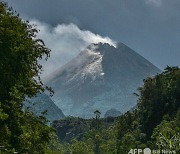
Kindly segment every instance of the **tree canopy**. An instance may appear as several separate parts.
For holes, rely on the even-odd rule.
[[[38,62],[43,58],[47,59],[50,54],[50,50],[47,48],[42,40],[37,38],[37,33],[38,31],[34,25],[29,24],[29,22],[21,19],[12,8],[9,8],[6,3],[0,2],[0,135],[0,146],[4,146],[6,150],[10,150],[14,149],[21,153],[26,152],[30,149],[35,153],[36,149],[35,147],[39,146],[39,152],[43,151],[44,146],[45,142],[48,142],[48,138],[50,130],[45,124],[45,119],[37,117],[29,113],[22,111],[23,102],[26,97],[33,97],[36,93],[44,91],[47,87],[43,85],[40,76],[42,69],[42,65]]]

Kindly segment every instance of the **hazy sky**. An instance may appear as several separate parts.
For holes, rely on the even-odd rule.
[[[78,50],[83,48],[89,43],[103,40],[105,42],[113,42],[112,40],[124,43],[146,58],[161,69],[162,69],[167,65],[176,65],[180,66],[180,0],[7,0],[12,7],[24,18],[36,23],[43,29],[40,35],[51,49],[53,46],[53,52],[59,52],[64,56],[62,62],[56,65],[61,65],[78,53]],[[61,61],[57,55],[58,59],[54,58],[54,62]],[[107,36],[108,38],[103,38]]]

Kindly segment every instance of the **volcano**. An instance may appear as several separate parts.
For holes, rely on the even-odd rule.
[[[91,118],[93,115],[95,110],[99,110],[103,116],[105,112],[111,109],[116,109],[122,113],[124,113],[136,105],[138,97],[133,93],[137,93],[137,88],[141,86],[145,78],[156,75],[160,70],[155,66],[143,57],[124,44],[119,42],[116,47],[110,45],[106,43],[99,43],[97,44],[92,44],[90,45],[76,57],[59,69],[57,70],[47,78],[46,84],[54,89],[55,93],[53,99],[56,105],[61,108],[63,112],[66,116],[70,115],[75,116],[86,118]]]

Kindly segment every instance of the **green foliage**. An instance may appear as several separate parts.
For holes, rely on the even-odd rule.
[[[138,90],[140,90],[140,97],[138,107],[139,112],[138,114],[140,122],[142,126],[142,131],[147,134],[148,139],[152,135],[153,129],[154,128],[161,123],[162,120],[164,115],[168,114],[170,116],[175,116],[179,107],[180,107],[180,69],[176,67],[167,67],[164,72],[158,75],[153,78],[147,78],[144,82],[144,86]]]
[[[179,144],[176,139],[178,139],[179,141],[180,135],[180,128],[176,126],[174,121],[164,121],[154,129],[153,133],[152,138],[154,144],[154,148],[155,147],[159,149],[163,149],[161,148],[165,149],[176,150],[180,150]]]
[[[91,149],[90,145],[86,144],[85,142],[81,142],[74,140],[72,144],[72,153],[75,154],[93,154],[93,150]]]
[[[34,26],[29,24],[28,21],[24,21],[11,9],[13,8],[8,8],[7,4],[0,2],[0,134],[0,146],[3,146],[7,153],[8,150],[12,151],[13,149],[21,153],[29,152],[30,153],[44,153],[44,149],[49,141],[51,129],[45,125],[47,121],[41,117],[37,117],[30,113],[23,112],[22,109],[23,104],[22,103],[26,97],[34,96],[38,92],[43,91],[48,88],[44,86],[39,75],[42,71],[42,67],[39,63],[39,60],[46,56],[48,59],[50,50],[46,48],[42,40],[36,38],[36,34],[38,31]]]
[[[73,117],[67,117],[58,121],[54,121],[53,123],[53,127],[56,128],[57,132],[58,135],[61,142],[69,142],[73,139],[80,140],[82,140],[86,133],[90,130],[99,130],[101,128],[107,129],[115,120],[115,118],[98,119],[94,118],[90,119],[86,119]],[[98,127],[99,129],[97,129],[97,125]]]
[[[180,125],[178,124],[179,122],[179,115],[177,114],[178,115],[174,118],[172,120],[169,116],[165,116],[163,121],[155,128],[154,128],[152,136],[151,136],[153,143],[154,148],[162,149],[166,149],[175,150],[178,152],[180,152],[180,145],[179,147],[180,140]]]
[[[20,150],[21,148],[23,153],[27,152],[31,153],[32,151],[35,153],[44,153],[47,146],[48,146],[48,141],[52,138],[50,138],[51,136],[50,135],[53,130],[52,128],[49,128],[49,126],[45,125],[46,121],[47,120],[43,117],[37,117],[31,113],[27,112],[28,113],[24,113],[24,122],[22,126],[23,133],[19,136],[20,144]]]

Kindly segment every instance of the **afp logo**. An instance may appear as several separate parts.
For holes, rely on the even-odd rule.
[[[151,149],[147,148],[143,149],[131,149],[128,154],[151,154]]]

